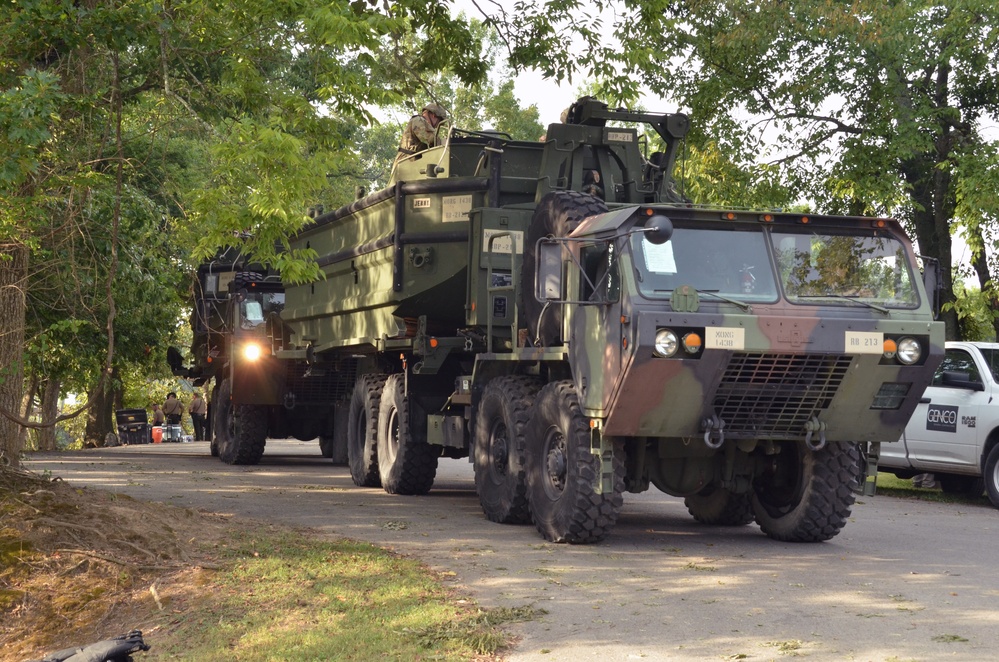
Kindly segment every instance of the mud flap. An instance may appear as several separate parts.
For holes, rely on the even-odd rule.
[[[600,458],[600,469],[594,489],[597,494],[614,494],[614,446],[612,438],[605,438],[602,432],[602,419],[590,419],[590,453]]]
[[[862,491],[864,496],[875,496],[876,492],[876,485],[878,470],[878,462],[880,455],[880,442],[869,442],[865,453],[863,454],[866,459],[865,472]]]

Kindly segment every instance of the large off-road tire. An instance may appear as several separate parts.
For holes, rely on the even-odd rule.
[[[984,467],[983,476],[986,493],[990,501],[995,508],[999,508],[999,444],[997,444],[988,453]]]
[[[615,525],[623,501],[624,475],[623,447],[618,443],[614,449],[612,489],[604,494],[598,491],[602,460],[590,451],[590,433],[587,420],[582,413],[572,381],[560,381],[547,384],[538,394],[527,428],[527,464],[528,496],[532,517],[539,532],[550,542],[592,543],[603,539]]]
[[[381,374],[363,375],[356,383],[351,398],[348,414],[347,442],[348,462],[353,483],[360,487],[380,487],[380,482],[377,455],[377,438],[379,406],[387,375]]]
[[[536,258],[536,243],[543,237],[565,237],[584,219],[607,211],[606,203],[596,198],[575,191],[556,191],[548,194],[541,199],[534,213],[525,238],[521,290],[521,309],[528,331],[531,342],[537,341],[541,346],[551,346],[561,344],[562,318],[561,306],[549,306],[545,311],[545,305],[535,298]]]
[[[209,406],[210,421],[209,430],[210,452],[212,457],[219,457],[219,450],[218,439],[216,435],[217,430],[222,429],[220,424],[216,419],[219,409],[219,381],[216,379],[212,388],[211,399]]]
[[[258,272],[243,271],[245,272],[237,272],[234,276],[230,286],[231,291],[236,292],[246,288],[251,283],[257,283],[265,281],[265,275]]]
[[[525,432],[534,397],[540,388],[540,383],[536,378],[521,376],[505,376],[494,379],[486,386],[479,404],[473,439],[473,456],[475,483],[483,511],[489,520],[500,523],[530,523],[530,512],[527,496]]]
[[[755,479],[752,503],[756,521],[770,538],[787,542],[819,542],[834,538],[845,525],[855,499],[855,493],[858,488],[860,452],[856,444],[847,442],[829,442],[820,451],[810,451],[800,442],[781,442],[781,452],[772,456],[769,469]]]
[[[698,494],[687,496],[684,501],[689,513],[699,522],[710,525],[727,526],[745,526],[754,520],[753,508],[749,493],[735,494],[723,488],[711,485],[707,487]]]
[[[263,455],[266,441],[268,417],[266,408],[254,405],[237,405],[231,402],[231,381],[227,379],[220,384],[216,412],[216,435],[219,457],[224,463],[232,465],[253,465],[258,463]]]
[[[982,478],[973,476],[952,474],[939,474],[935,474],[937,480],[940,484],[941,489],[944,493],[977,497],[981,496],[985,488],[984,482]]]
[[[439,451],[426,442],[426,417],[418,411],[414,412],[413,402],[405,392],[405,376],[400,373],[388,377],[383,390],[379,409],[377,447],[379,473],[384,490],[392,494],[415,495],[428,493],[432,486],[436,475]]]

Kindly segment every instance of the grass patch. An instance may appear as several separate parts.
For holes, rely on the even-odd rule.
[[[971,496],[959,494],[949,494],[944,492],[939,488],[919,488],[913,487],[911,479],[901,479],[890,473],[879,472],[877,478],[877,495],[882,496],[888,496],[933,502],[967,504],[978,505],[991,508],[991,504],[986,496]]]
[[[158,504],[146,503],[23,474],[5,476],[0,469],[0,652],[0,659],[34,659],[60,649],[88,644],[139,628],[153,649],[135,659],[224,660],[467,660],[495,656],[509,641],[502,626],[544,614],[529,607],[483,611],[446,584],[449,573],[436,573],[419,563],[369,544],[346,540],[320,540],[299,531]]]
[[[483,612],[458,602],[432,572],[414,561],[398,557],[369,544],[347,541],[332,543],[315,541],[290,533],[264,537],[224,551],[228,568],[213,583],[219,592],[210,604],[202,605],[198,619],[185,618],[170,638],[177,642],[162,649],[164,653],[199,659],[223,659],[238,651],[241,660],[293,659],[298,660],[330,660],[412,659],[462,660],[495,653],[507,640],[497,625],[515,619],[513,612]],[[522,617],[534,616],[528,609]]]

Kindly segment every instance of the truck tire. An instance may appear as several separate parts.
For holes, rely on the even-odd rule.
[[[848,442],[829,442],[820,451],[808,451],[801,442],[781,442],[781,452],[773,456],[771,466],[765,474],[755,479],[752,503],[756,521],[770,538],[787,542],[819,542],[834,538],[845,525],[855,499],[855,493],[858,488],[860,452],[856,444]]]
[[[248,284],[263,282],[265,279],[265,275],[258,272],[245,271],[236,273],[234,276],[230,286],[232,292],[238,292],[241,290],[246,288]]]
[[[980,497],[986,488],[982,478],[973,476],[952,474],[935,474],[937,480],[940,484],[941,489],[944,493],[968,496],[973,497]]]
[[[219,457],[219,451],[217,431],[223,428],[216,420],[220,407],[218,407],[219,399],[219,381],[216,379],[212,388],[211,399],[209,406],[210,420],[211,422],[209,435],[210,445],[210,452],[212,457]]]
[[[590,451],[590,433],[587,419],[583,416],[573,384],[567,380],[547,384],[538,394],[527,428],[527,466],[528,496],[532,517],[537,529],[546,540],[559,543],[593,543],[602,540],[614,526],[623,502],[624,476],[623,447],[616,445],[613,455],[613,489],[608,493],[598,493],[597,484],[600,479],[601,459]]]
[[[390,494],[414,495],[425,494],[431,489],[436,475],[439,453],[426,440],[426,416],[413,415],[412,402],[405,392],[405,377],[402,373],[388,376],[382,393],[378,416],[377,454],[379,474],[383,489]]]
[[[753,507],[749,493],[735,494],[726,489],[715,486],[709,486],[697,494],[687,496],[684,501],[686,507],[695,520],[704,524],[723,526],[745,526],[754,520]]]
[[[521,287],[521,310],[527,326],[530,341],[545,346],[561,345],[562,315],[561,306],[550,306],[544,311],[545,305],[535,298],[536,257],[536,243],[543,237],[565,237],[585,218],[607,212],[606,204],[595,197],[574,191],[557,191],[545,195],[539,203],[533,215],[525,240]]]
[[[380,487],[377,447],[378,415],[381,397],[387,375],[381,374],[371,374],[363,376],[357,381],[353,390],[348,413],[347,447],[349,468],[353,482],[360,487]]]
[[[268,416],[266,408],[254,405],[237,405],[231,402],[231,381],[227,379],[220,384],[216,414],[216,434],[219,456],[223,463],[234,465],[253,465],[258,464],[264,452],[267,433]]]
[[[990,451],[987,457],[984,468],[983,477],[985,485],[985,490],[989,500],[995,508],[999,508],[999,444],[995,444]]]
[[[501,523],[522,524],[531,522],[527,496],[525,431],[531,410],[532,400],[541,387],[537,379],[523,376],[505,376],[494,379],[487,385],[479,403],[473,441],[473,455],[475,483],[484,514],[491,521]]]

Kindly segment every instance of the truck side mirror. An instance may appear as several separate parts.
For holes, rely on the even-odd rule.
[[[984,391],[984,384],[980,381],[972,380],[968,374],[958,371],[943,371],[941,381],[943,386],[966,389],[974,391]]]
[[[557,241],[543,239],[539,242],[536,257],[537,262],[535,286],[535,295],[537,300],[543,302],[562,300],[562,244]]]
[[[939,319],[940,307],[940,294],[943,288],[943,281],[939,261],[934,258],[924,256],[920,256],[923,263],[923,280],[925,289],[930,300],[931,309],[934,319]]]

